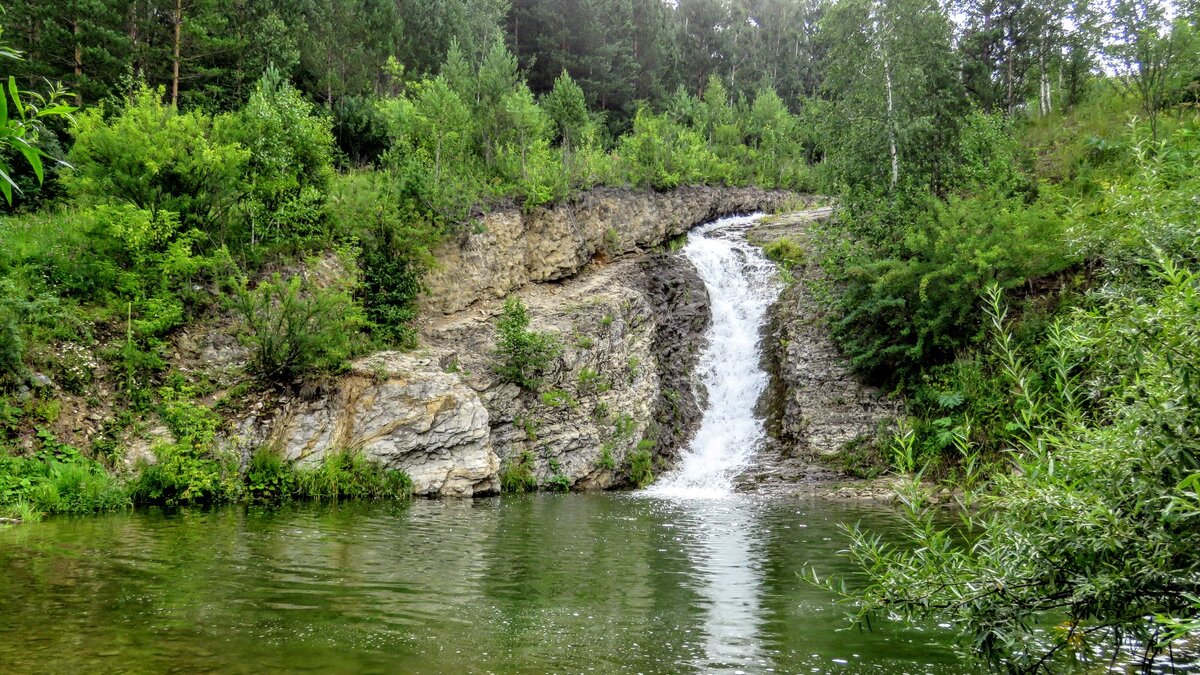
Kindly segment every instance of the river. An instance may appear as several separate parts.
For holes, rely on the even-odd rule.
[[[0,530],[1,662],[6,672],[74,671],[516,673],[566,672],[625,673],[968,673],[946,628],[876,621],[869,632],[853,627],[837,597],[802,580],[805,566],[855,582],[854,571],[838,553],[847,543],[839,523],[858,523],[887,537],[900,523],[888,508],[736,494],[732,480],[750,461],[765,432],[753,409],[768,380],[761,367],[759,329],[778,290],[772,266],[743,237],[754,216],[719,220],[694,231],[682,253],[694,262],[708,288],[714,318],[699,368],[707,403],[700,429],[677,469],[643,492],[610,494],[554,494],[398,503],[303,504],[274,509],[238,506],[207,510],[139,511],[89,518],[54,518],[39,524]]]
[[[241,507],[173,512],[140,511],[88,518],[61,518],[0,531],[0,625],[5,626],[0,655],[5,672],[179,671],[263,672],[276,671],[459,673],[580,672],[615,673],[738,672],[965,673],[944,630],[883,623],[865,632],[851,627],[833,596],[802,581],[798,572],[810,562],[823,574],[852,574],[838,552],[846,543],[837,523],[858,522],[887,533],[897,522],[891,510],[831,503],[744,497],[719,500],[650,499],[628,494],[544,494],[474,500],[293,506],[276,509]]]

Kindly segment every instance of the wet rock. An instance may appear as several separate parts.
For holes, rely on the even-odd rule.
[[[899,413],[898,405],[877,389],[861,382],[833,343],[828,331],[826,311],[814,293],[823,281],[819,265],[809,264],[792,269],[795,281],[785,288],[770,313],[770,321],[764,333],[764,350],[771,382],[761,406],[766,416],[770,442],[750,473],[765,473],[771,478],[767,482],[780,486],[799,477],[801,482],[828,480],[839,475],[827,467],[841,463],[844,455],[856,447],[873,443],[881,431],[885,431]],[[784,235],[805,246],[812,223],[830,215],[828,207],[767,220],[750,232],[753,240],[766,244]],[[793,474],[793,479],[777,480],[781,474]]]
[[[660,392],[654,407],[652,433],[655,439],[657,454],[672,461],[678,459],[680,450],[691,440],[699,426],[703,412],[701,404],[702,386],[694,375],[700,354],[705,344],[705,334],[711,323],[711,311],[707,289],[693,264],[680,254],[657,254],[641,262],[642,284],[653,312],[655,336],[651,346],[658,375]]]

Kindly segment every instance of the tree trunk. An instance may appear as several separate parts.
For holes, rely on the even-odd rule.
[[[173,106],[178,106],[178,99],[180,75],[181,45],[181,28],[183,17],[183,11],[182,0],[176,0],[175,4],[174,27],[173,56],[173,70],[171,94],[171,101]]]
[[[1011,14],[1006,17],[1006,25],[1005,32],[1007,36],[1006,46],[1004,50],[1005,58],[1006,84],[1006,96],[1005,105],[1006,113],[1010,116],[1013,114],[1015,106],[1014,95],[1015,94],[1014,67],[1015,37],[1012,22],[1013,20]]]
[[[75,98],[76,106],[81,106],[83,101],[80,88],[82,77],[82,48],[80,38],[80,31],[78,17],[72,21],[72,31],[74,42],[74,52],[73,57],[74,65],[75,87]]]
[[[130,2],[129,15],[128,36],[130,41],[131,57],[131,66],[134,79],[138,78],[141,72],[139,57],[139,29],[137,9],[137,2]]]
[[[1051,111],[1051,91],[1050,86],[1049,73],[1047,72],[1045,51],[1044,49],[1039,52],[1039,67],[1040,71],[1039,86],[1039,112],[1041,116],[1047,116]]]
[[[883,62],[885,78],[887,113],[886,123],[887,127],[891,165],[891,175],[890,184],[892,191],[898,186],[899,171],[898,152],[894,119],[894,109],[893,86],[889,60],[885,50]]]

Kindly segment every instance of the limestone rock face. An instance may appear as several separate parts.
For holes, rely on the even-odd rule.
[[[770,442],[748,475],[743,477],[743,487],[755,488],[759,484],[794,484],[838,478],[838,474],[827,467],[859,444],[875,443],[880,430],[888,427],[900,412],[897,404],[888,400],[878,389],[861,383],[833,342],[826,325],[827,317],[813,290],[823,281],[817,264],[803,264],[791,270],[796,280],[785,288],[769,313],[769,323],[763,336],[767,365],[772,377],[763,402]],[[812,221],[830,217],[830,209],[822,208],[766,220],[751,231],[752,240],[765,244],[784,236],[805,247]]]
[[[477,232],[446,243],[436,251],[440,267],[425,277],[427,292],[422,302],[424,312],[450,314],[464,309],[481,300],[501,298],[529,283],[559,280],[573,276],[596,257],[611,259],[660,245],[699,224],[727,215],[774,209],[782,204],[802,199],[793,193],[746,188],[685,187],[667,192],[602,189],[591,190],[563,204],[538,209],[526,214],[515,208],[487,214],[478,221]]]
[[[541,486],[560,481],[575,489],[605,489],[626,481],[628,456],[642,444],[643,449],[657,449],[655,414],[663,394],[654,344],[660,327],[643,285],[643,274],[638,262],[630,259],[590,271],[561,286],[532,285],[519,292],[531,318],[531,329],[555,334],[564,350],[544,375],[538,390],[525,390],[499,379],[494,370],[495,319],[502,307],[499,301],[483,304],[478,311],[460,314],[427,329],[426,341],[443,351],[454,351],[454,366],[477,393],[489,412],[491,443],[502,463],[528,465]]]
[[[689,261],[678,254],[644,254],[699,224],[724,215],[770,209],[804,199],[791,193],[744,189],[686,188],[665,193],[607,189],[588,192],[572,202],[526,214],[514,209],[483,215],[474,233],[446,243],[437,252],[440,267],[427,276],[420,331],[425,349],[411,355],[387,351],[356,362],[349,373],[295,397],[263,402],[242,421],[232,442],[244,452],[267,444],[299,464],[315,463],[332,451],[351,448],[410,474],[418,495],[467,496],[495,493],[506,466],[527,465],[542,488],[604,489],[627,483],[631,453],[650,451],[664,469],[693,434],[700,418],[702,393],[692,376],[710,318],[706,289]],[[495,325],[505,297],[516,293],[526,302],[533,329],[555,333],[564,348],[535,391],[522,389],[496,376]]]
[[[261,441],[279,449],[283,456],[302,465],[316,462],[330,452],[341,449],[358,450],[392,468],[405,470],[412,479],[416,495],[467,496],[497,492],[499,460],[492,448],[489,435],[489,413],[476,393],[454,374],[443,372],[436,357],[382,352],[355,363],[351,373],[336,380],[328,390],[305,397],[283,401],[271,419],[255,419],[242,428],[270,428],[269,435]]]

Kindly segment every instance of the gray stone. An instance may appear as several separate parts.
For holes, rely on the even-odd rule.
[[[487,411],[477,393],[463,382],[459,375],[443,372],[434,357],[385,351],[354,363],[351,372],[311,398],[294,398],[263,417],[253,418],[241,424],[243,448],[264,444],[278,448],[284,458],[303,464],[314,464],[331,452],[342,449],[359,451],[391,468],[402,469],[412,478],[415,494],[460,497],[494,493],[498,490],[499,461],[491,446]],[[269,430],[264,438],[259,429]]]

